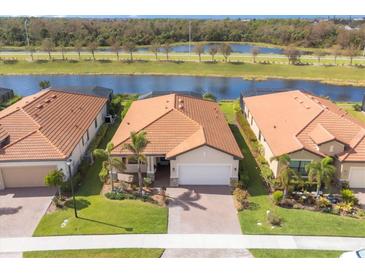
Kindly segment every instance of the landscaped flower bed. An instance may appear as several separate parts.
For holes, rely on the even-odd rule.
[[[346,216],[362,219],[365,219],[365,211],[359,206],[358,201],[350,189],[343,189],[340,194],[323,194],[317,197],[316,193],[295,191],[289,194],[288,197],[284,198],[281,191],[275,191],[272,195],[274,202],[279,206],[285,208],[300,209],[313,211],[317,211],[325,213],[329,213],[337,215]]]

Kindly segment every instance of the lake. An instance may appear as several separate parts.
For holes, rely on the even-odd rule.
[[[254,46],[249,44],[229,43],[231,47],[233,52],[240,53],[251,53],[251,51]],[[280,48],[262,47],[258,47],[260,54],[283,54],[284,49]],[[171,52],[182,53],[189,53],[189,48],[188,44],[179,44],[171,46]],[[5,48],[0,50],[4,54],[9,54],[19,52],[23,53],[27,53],[27,51],[21,48],[7,49]],[[219,44],[215,43],[207,43],[205,47],[205,53],[208,54],[209,47],[216,46],[219,48]],[[146,52],[150,50],[148,46],[137,47],[137,52]],[[100,48],[95,52],[112,52],[110,48]],[[191,49],[192,54],[194,54],[194,47],[192,44]],[[83,49],[82,52],[90,52],[87,49]],[[38,53],[45,53],[47,52],[41,51],[35,51]],[[161,47],[160,51],[163,53],[164,51]]]
[[[334,85],[321,83],[317,81],[295,80],[270,79],[263,81],[246,80],[236,77],[204,77],[190,76],[136,75],[7,75],[0,76],[0,87],[12,88],[18,95],[29,95],[39,91],[39,81],[48,79],[53,87],[78,86],[89,86],[98,85],[113,89],[115,93],[146,93],[150,91],[189,91],[204,92],[209,91],[216,95],[219,99],[237,99],[242,91],[250,94],[261,94],[280,90],[293,89],[300,89],[321,96],[327,96],[336,101],[361,101],[365,92],[365,87],[345,86]]]
[[[232,43],[228,43],[231,47],[233,52],[240,53],[251,53],[251,51],[254,46],[255,45],[248,44]],[[283,54],[284,49],[280,48],[262,47],[256,47],[259,49],[259,53],[262,54]],[[182,45],[178,45],[172,46],[171,51],[179,53],[188,53],[189,51],[189,45],[187,44],[180,44]],[[207,43],[204,48],[205,48],[205,53],[208,54],[209,48],[215,46],[219,48],[220,44],[211,43]],[[144,52],[149,50],[148,47],[141,47],[137,50],[140,52]],[[191,51],[194,55],[194,46],[191,46]],[[160,52],[164,52],[162,48]]]

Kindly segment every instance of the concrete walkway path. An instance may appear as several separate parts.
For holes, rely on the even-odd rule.
[[[232,249],[255,248],[286,249],[303,249],[326,250],[353,250],[365,247],[365,238],[335,237],[288,236],[260,235],[195,234],[124,234],[122,235],[105,235],[71,236],[35,237],[9,238],[0,238],[0,253],[18,252],[44,250],[94,249],[113,248],[159,248],[182,249]]]

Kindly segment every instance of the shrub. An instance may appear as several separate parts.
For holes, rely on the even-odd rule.
[[[133,194],[120,192],[113,191],[105,194],[105,197],[112,200],[123,200],[127,199],[132,200],[138,199],[136,198],[138,197]],[[141,198],[144,199],[144,196]]]
[[[343,202],[338,204],[334,207],[338,210],[339,214],[343,215],[347,215],[351,213],[353,210],[353,205],[354,204],[350,203]]]
[[[270,211],[269,211],[267,215],[267,218],[270,224],[274,226],[280,226],[281,224],[281,220],[282,222],[281,218],[274,213]]]
[[[261,165],[260,167],[261,171],[261,174],[264,180],[269,183],[271,184],[273,177],[273,173],[270,167],[266,164],[265,165]]]
[[[316,203],[318,208],[322,209],[326,208],[331,207],[332,204],[331,203],[328,199],[324,197],[320,197],[317,201]]]
[[[243,203],[248,197],[248,192],[239,188],[236,188],[233,193],[233,195],[238,202]]]
[[[143,182],[145,187],[149,187],[152,183],[152,179],[149,177],[144,177],[144,181]]]
[[[349,181],[342,181],[341,184],[342,189],[349,189]]]
[[[343,189],[342,191],[341,189],[341,194],[342,198],[345,203],[353,203],[353,205],[356,201],[356,198],[352,190],[348,189]]]
[[[278,190],[276,191],[272,194],[272,199],[273,197],[274,202],[276,205],[280,204],[281,200],[282,201],[284,194],[283,196],[283,191]]]
[[[354,104],[353,107],[353,109],[356,111],[362,111],[362,109],[361,105],[357,103],[358,104]]]
[[[89,169],[89,161],[85,158],[84,157],[79,165],[78,169],[80,173],[81,176],[85,176],[87,173]]]

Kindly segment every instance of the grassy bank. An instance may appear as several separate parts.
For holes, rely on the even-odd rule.
[[[365,86],[365,69],[350,67],[300,66],[296,66],[281,64],[272,64],[268,65],[247,63],[208,63],[186,62],[170,62],[142,61],[130,63],[125,62],[105,61],[87,61],[73,62],[59,61],[35,63],[24,61],[20,61],[10,64],[4,64],[0,65],[0,74],[6,75],[9,74],[153,74],[176,75],[214,76],[233,77],[242,77],[252,79],[278,78],[289,79],[298,79],[317,80],[329,83],[355,85],[361,85]]]
[[[337,105],[344,109],[349,113],[355,118],[365,123],[365,113],[364,113],[360,111],[355,111],[354,108],[355,103],[341,102],[337,103]],[[360,102],[357,104],[361,104]]]
[[[297,250],[275,249],[250,249],[249,251],[251,252],[254,257],[259,258],[338,258],[343,252],[344,251],[339,251],[317,250]]]
[[[162,249],[91,249],[89,250],[73,250],[51,251],[41,251],[23,252],[23,258],[157,258],[161,257],[164,250]]]

